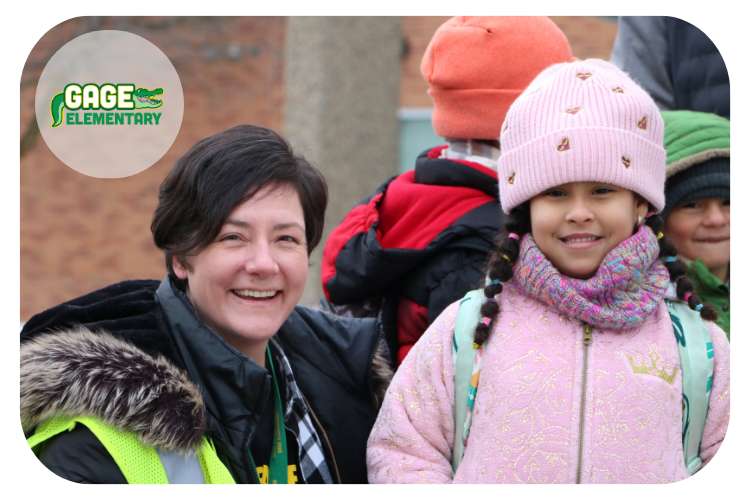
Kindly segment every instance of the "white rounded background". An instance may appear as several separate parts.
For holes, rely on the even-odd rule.
[[[164,155],[173,143],[181,126],[184,108],[183,90],[177,72],[163,52],[150,42],[137,35],[121,31],[96,31],[79,36],[58,50],[43,70],[36,92],[35,111],[41,133],[50,150],[66,165],[83,174],[99,178],[120,178],[136,174],[150,167]],[[67,123],[69,110],[65,109],[62,124],[52,129],[51,101],[55,95],[65,90],[66,84],[131,84],[151,90],[163,87],[162,106],[154,109],[126,110],[132,112],[162,113],[158,125],[136,125],[124,118],[124,125],[71,125]],[[77,109],[78,120],[84,122],[83,112],[99,113],[105,110],[89,110]],[[113,114],[127,111],[112,109]]]

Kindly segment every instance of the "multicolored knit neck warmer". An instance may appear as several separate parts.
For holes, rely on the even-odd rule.
[[[659,246],[657,238],[648,226],[641,226],[636,234],[623,242],[606,255],[595,275],[587,280],[575,279],[562,274],[552,265],[536,244],[531,234],[526,234],[522,241],[518,260],[511,283],[525,294],[549,304],[569,316],[580,319],[596,327],[612,329],[626,329],[640,326],[655,310],[664,297],[669,283],[668,271],[658,260]]]

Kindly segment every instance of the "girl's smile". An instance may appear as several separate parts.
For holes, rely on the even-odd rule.
[[[593,247],[600,242],[602,238],[599,236],[586,233],[575,233],[559,238],[563,243],[565,247],[573,249],[585,249]]]
[[[644,218],[648,210],[648,203],[629,190],[609,184],[593,182],[576,182],[558,186],[532,198],[530,204],[532,235],[537,245],[547,258],[560,272],[574,278],[587,279],[594,275],[605,256],[613,249],[633,234],[639,215]]]

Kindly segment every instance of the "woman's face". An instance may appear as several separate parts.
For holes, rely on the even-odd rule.
[[[188,279],[187,294],[202,321],[231,345],[263,365],[265,347],[269,338],[275,334],[299,301],[306,283],[308,260],[304,215],[297,191],[287,185],[273,190],[263,189],[251,199],[238,206],[231,212],[215,240],[199,254],[189,257],[192,270],[188,270],[175,259],[172,264],[179,279]]]
[[[680,254],[692,260],[702,259],[709,270],[722,280],[726,280],[730,261],[730,205],[729,200],[717,198],[696,200],[679,206],[672,210],[666,220],[665,231],[671,238]]]
[[[531,231],[537,245],[551,263],[563,274],[579,279],[587,279],[594,276],[605,256],[613,249],[632,235],[639,216],[645,217],[648,209],[647,202],[635,196],[632,191],[610,184],[590,182],[576,182],[558,186],[532,198],[530,203]]]

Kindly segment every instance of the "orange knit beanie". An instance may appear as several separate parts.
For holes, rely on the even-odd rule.
[[[436,134],[442,137],[474,139],[497,139],[508,108],[538,74],[552,64],[574,61],[567,38],[548,17],[454,17],[440,26],[429,43],[421,64],[421,73],[430,86],[428,92],[434,103],[432,122]]]

